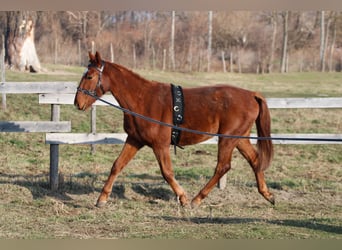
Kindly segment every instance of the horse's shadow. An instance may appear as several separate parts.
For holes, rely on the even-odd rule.
[[[66,180],[61,186],[58,191],[51,191],[49,187],[48,178],[42,175],[30,176],[32,175],[10,175],[2,173],[0,175],[0,184],[11,184],[20,186],[26,188],[31,192],[33,199],[39,199],[48,196],[53,197],[59,200],[69,203],[73,200],[69,195],[71,194],[76,195],[88,194],[101,191],[101,188],[97,187],[91,178],[87,182],[82,181]],[[155,216],[166,221],[178,221],[191,222],[197,224],[245,224],[261,222],[267,223],[273,225],[292,227],[303,228],[331,233],[342,234],[342,227],[333,225],[326,224],[323,219],[310,219],[296,220],[292,219],[276,220],[268,220],[256,218],[219,217],[210,218],[208,217],[192,217],[188,218],[167,216]],[[174,194],[166,185],[160,184],[130,181],[124,180],[126,181],[118,181],[114,186],[112,192],[112,197],[116,199],[130,199],[127,195],[128,192],[132,192],[146,197],[147,199],[152,200],[157,199],[167,201],[174,199]],[[150,176],[145,174],[142,176],[133,176],[136,177],[143,177],[144,181],[149,180],[156,180],[156,176]],[[82,177],[89,176],[89,173],[83,173],[77,177]],[[98,176],[92,175],[96,181]]]
[[[292,219],[278,220],[269,220],[254,218],[245,218],[229,217],[225,218],[219,217],[212,218],[206,217],[198,217],[184,218],[168,216],[161,216],[161,218],[168,222],[173,221],[178,221],[191,222],[197,224],[227,224],[231,225],[236,224],[245,224],[263,222],[272,225],[276,225],[290,227],[304,228],[312,230],[323,231],[329,233],[342,234],[342,227],[335,225],[329,225],[324,223],[324,219],[310,219],[296,220]]]
[[[8,184],[17,185],[27,189],[32,195],[32,199],[40,199],[46,197],[46,196],[53,197],[62,201],[69,201],[73,199],[68,195],[77,195],[90,194],[95,192],[100,193],[103,185],[97,185],[101,175],[107,175],[104,173],[96,174],[85,172],[83,172],[76,175],[73,175],[66,178],[60,183],[57,191],[52,191],[49,185],[48,176],[44,175],[15,175],[0,173],[0,184]],[[129,199],[126,193],[130,192],[147,197],[149,199],[158,199],[168,201],[174,198],[173,192],[162,184],[151,184],[134,181],[127,180],[123,181],[117,181],[113,187],[111,194],[112,198],[123,199]],[[145,174],[141,176],[134,175],[129,178],[140,178],[144,180],[156,180],[155,176]]]

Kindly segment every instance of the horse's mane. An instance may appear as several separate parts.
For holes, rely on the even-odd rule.
[[[146,82],[151,82],[137,73],[119,64],[108,62],[105,63],[112,64],[110,65],[122,72],[126,72],[132,75],[138,79]]]

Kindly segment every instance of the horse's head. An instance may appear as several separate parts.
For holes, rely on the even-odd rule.
[[[95,55],[89,52],[89,62],[90,62],[81,79],[75,96],[74,103],[76,107],[80,110],[85,110],[89,108],[97,99],[93,97],[101,97],[107,90],[104,85],[102,80],[102,76],[105,65],[104,61],[101,58],[100,54],[96,51]]]

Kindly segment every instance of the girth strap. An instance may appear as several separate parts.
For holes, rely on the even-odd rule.
[[[172,84],[171,83],[171,88],[173,103],[173,123],[176,127],[177,126],[183,123],[184,115],[184,103],[183,92],[181,86],[176,86]],[[176,146],[177,146],[183,149],[182,147],[178,145],[180,139],[181,133],[181,131],[175,128],[172,128],[171,137],[171,144],[174,145],[174,150],[176,155]]]

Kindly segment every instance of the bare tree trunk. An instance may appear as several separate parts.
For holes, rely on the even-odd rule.
[[[241,58],[241,53],[240,49],[236,52],[238,53],[237,57],[238,67],[238,71],[241,75],[242,71],[241,59],[240,56]]]
[[[5,78],[5,38],[3,34],[2,37],[2,43],[1,56],[0,61],[1,59],[1,82],[5,82],[6,81]],[[6,93],[2,93],[2,109],[5,110],[7,109],[7,98]]]
[[[153,55],[151,59],[151,55],[153,52],[151,49],[152,46],[151,45],[153,31],[151,27],[150,29],[148,23],[146,20],[144,27],[144,49],[145,47],[144,53],[145,63],[145,67],[150,68],[151,66],[151,60],[152,58],[152,66],[153,68]]]
[[[78,53],[79,59],[78,57],[79,61],[79,64],[81,67],[82,63],[82,56],[81,45],[81,41],[82,40],[78,39]]]
[[[166,67],[166,49],[163,49],[163,60],[162,71],[165,71]]]
[[[209,73],[211,65],[211,61],[212,39],[212,25],[213,11],[209,11],[208,16],[208,52],[207,56],[208,60],[207,65],[207,70]]]
[[[268,72],[271,73],[272,73],[273,68],[274,54],[275,50],[275,46],[277,30],[277,14],[278,13],[274,12],[272,14],[272,24],[273,28],[272,37],[270,53],[270,56],[268,66]]]
[[[299,67],[299,72],[302,72],[303,70],[303,51],[300,52]]]
[[[198,71],[202,71],[202,50],[200,50],[198,54]]]
[[[172,11],[171,28],[171,37],[170,48],[170,52],[169,50],[170,56],[171,66],[172,70],[175,70],[175,60],[174,47],[175,31],[175,11]]]
[[[223,51],[221,51],[221,55],[223,68],[223,72],[226,73],[227,72],[226,69],[225,56],[225,52]]]
[[[111,61],[113,63],[115,59],[114,56],[113,43],[110,43],[110,47]]]
[[[133,68],[136,68],[136,51],[135,44],[132,45],[133,51]]]
[[[325,31],[326,35],[325,33],[324,49],[323,62],[322,61],[323,65],[323,72],[325,71],[326,57],[326,53],[328,45],[329,35],[329,31],[331,20],[332,19],[329,19],[326,25],[326,29],[325,27],[326,33]]]
[[[37,54],[34,41],[34,28],[35,24],[33,18],[25,18],[26,14],[22,11],[7,11],[6,14],[6,24],[5,47],[5,59],[10,67],[12,66],[21,70],[30,70],[31,72],[35,72],[39,71],[41,67]]]
[[[336,21],[334,22],[333,35],[332,40],[330,48],[329,61],[329,72],[333,71],[332,66],[333,57],[335,45],[336,39]]]
[[[233,73],[233,53],[231,49],[230,52],[230,73]]]
[[[92,134],[96,134],[97,131],[96,126],[96,110],[96,105],[92,105],[91,108],[90,122],[91,128],[91,132]],[[95,144],[91,144],[90,147],[91,154],[95,154],[96,152],[96,146]],[[93,40],[91,43],[91,50],[94,55],[96,50],[95,47],[95,43]]]
[[[325,14],[323,10],[319,13],[321,13],[320,28],[320,69],[323,73],[325,69]]]
[[[189,46],[188,56],[188,60],[187,60],[189,64],[189,71],[192,72],[192,63],[193,59],[192,61],[193,57],[192,53],[193,41],[193,36],[191,36]]]
[[[151,49],[152,51],[152,68],[154,71],[156,66],[155,53],[155,49],[153,45]]]
[[[286,11],[282,13],[283,23],[283,37],[282,48],[282,52],[280,70],[281,73],[285,73],[286,71],[286,64],[288,39],[288,21],[289,11]]]
[[[82,32],[84,35],[85,36],[86,36],[87,30],[87,21],[88,21],[87,19],[88,11],[82,11],[81,15],[83,16],[81,17],[82,23]]]
[[[91,44],[91,50],[94,55],[96,51],[95,46],[95,41],[92,41]]]
[[[54,57],[54,64],[57,64],[58,60],[58,39],[56,35],[55,39],[55,43],[54,46],[55,50]]]

